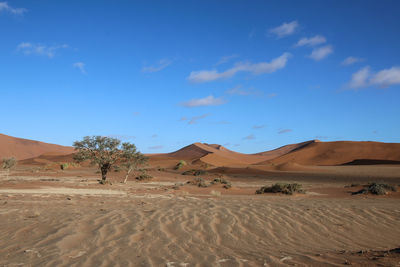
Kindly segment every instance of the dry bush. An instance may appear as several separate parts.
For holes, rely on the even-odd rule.
[[[264,186],[257,190],[256,189],[256,194],[271,193],[281,193],[291,195],[295,193],[304,193],[306,192],[302,189],[302,185],[300,184],[294,183],[290,184],[286,183],[277,183],[271,186]]]
[[[352,193],[352,195],[363,194],[369,194],[367,193],[378,195],[385,195],[389,192],[397,192],[396,187],[388,184],[375,183],[371,183],[364,188],[358,191]]]

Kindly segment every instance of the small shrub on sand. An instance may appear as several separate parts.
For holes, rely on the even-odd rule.
[[[216,178],[210,183],[213,184],[221,184],[225,185],[223,187],[226,189],[228,189],[232,187],[232,186],[231,182],[223,178]]]
[[[387,184],[372,183],[367,186],[367,187],[360,190],[356,192],[353,192],[352,195],[363,194],[369,194],[367,193],[378,195],[384,195],[388,193],[389,192],[395,192],[397,191],[395,187],[391,185]]]
[[[141,173],[143,174],[138,175],[135,179],[139,181],[144,181],[149,180],[153,178],[152,176],[146,173]]]
[[[3,158],[2,163],[2,168],[8,170],[12,169],[17,163],[16,159],[13,157],[9,157],[11,158]]]
[[[295,193],[302,193],[306,192],[302,189],[302,185],[300,184],[295,183],[291,184],[281,183],[277,183],[271,186],[264,186],[257,190],[256,189],[256,194],[271,193],[281,193],[291,195]]]
[[[204,175],[208,174],[207,171],[202,170],[198,170],[192,169],[193,170],[189,170],[182,173],[182,175],[192,175],[197,176]]]
[[[181,187],[184,186],[184,183],[180,182],[175,183],[172,187],[172,189],[177,190]]]
[[[61,163],[60,165],[60,169],[63,170],[65,170],[69,168],[69,164],[67,163]]]
[[[207,187],[207,185],[204,179],[199,177],[200,178],[196,178],[191,181],[186,182],[189,184],[196,185],[199,187],[203,187],[203,188]]]
[[[176,165],[174,169],[177,170],[178,170],[184,166],[188,164],[183,160],[180,160],[177,165]]]

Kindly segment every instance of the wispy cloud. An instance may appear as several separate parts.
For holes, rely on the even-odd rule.
[[[243,138],[245,140],[253,140],[257,138],[252,134],[249,135]]]
[[[311,58],[315,60],[315,61],[319,61],[325,58],[330,54],[333,53],[333,47],[330,45],[326,45],[328,46],[318,47],[320,48],[315,48],[309,56]]]
[[[209,96],[204,98],[194,99],[181,103],[182,106],[189,107],[210,106],[215,106],[224,104],[227,102],[222,98],[216,98],[212,95]]]
[[[292,55],[289,53],[283,53],[280,57],[276,58],[269,62],[251,63],[245,62],[241,62],[236,64],[231,68],[223,72],[219,72],[215,69],[213,70],[209,70],[195,71],[191,72],[188,78],[189,81],[196,83],[208,82],[233,77],[236,73],[241,72],[249,72],[257,75],[267,73],[271,73],[276,71],[285,67],[288,59]]]
[[[166,59],[161,59],[157,64],[150,66],[146,66],[142,68],[142,72],[144,72],[151,73],[160,71],[164,69],[173,63],[173,60],[168,59],[164,58]]]
[[[277,96],[277,93],[271,93],[267,95],[268,98],[272,98]]]
[[[159,137],[158,136],[157,134],[154,134],[150,137],[155,138]]]
[[[252,95],[262,95],[262,92],[254,89],[255,88],[242,89],[242,87],[243,86],[239,85],[225,91],[226,94],[235,95],[247,96]]]
[[[196,124],[198,121],[199,120],[203,119],[211,115],[212,114],[202,114],[204,115],[195,116],[190,118],[186,117],[183,117],[179,120],[182,121],[188,121],[188,123],[189,125]]]
[[[368,66],[361,69],[352,75],[352,78],[348,85],[349,88],[355,89],[372,86],[376,86],[382,88],[383,88],[395,85],[400,85],[400,67],[393,67],[388,69],[384,69],[380,71],[374,73],[371,71],[369,66]]]
[[[235,54],[233,55],[232,55],[221,57],[219,61],[215,64],[216,66],[227,63],[228,62],[235,58],[236,58],[240,55]]]
[[[252,128],[257,130],[258,129],[266,128],[264,127],[267,125],[254,125]]]
[[[316,35],[316,36],[309,38],[303,38],[299,40],[295,46],[299,47],[302,46],[314,46],[319,45],[325,43],[327,41],[325,37],[320,35]]]
[[[156,146],[152,146],[148,147],[148,149],[155,150],[164,148],[164,146],[162,145],[154,145]]]
[[[299,23],[296,21],[291,21],[293,22],[286,23],[286,22],[279,26],[271,29],[270,28],[269,32],[276,35],[279,38],[281,38],[294,34],[296,30],[299,26]]]
[[[16,15],[23,15],[26,11],[27,13],[27,9],[23,8],[14,8],[9,5],[8,6],[8,2],[0,2],[0,12],[7,12]]]
[[[133,112],[133,116],[135,116],[135,117],[140,115],[142,113],[138,112]]]
[[[85,65],[85,63],[81,62],[77,62],[73,64],[73,65],[74,68],[78,68],[82,74],[86,74]]]
[[[345,66],[354,64],[358,62],[362,62],[366,60],[363,58],[359,58],[350,56],[343,60],[342,65],[346,65]]]
[[[58,50],[63,49],[70,47],[66,44],[51,46],[49,46],[41,44],[35,44],[28,42],[21,42],[17,47],[17,51],[21,52],[26,55],[35,55],[46,56],[49,58],[53,58]]]
[[[282,134],[291,132],[294,130],[288,129],[282,129],[278,131],[278,134]]]

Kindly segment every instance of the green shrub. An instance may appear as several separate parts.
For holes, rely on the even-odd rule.
[[[291,184],[281,183],[277,183],[271,186],[264,186],[257,190],[256,189],[256,194],[271,193],[281,193],[291,195],[295,193],[302,193],[306,192],[302,189],[302,185],[300,184],[295,183]]]
[[[63,170],[64,170],[68,169],[69,165],[68,163],[61,163],[60,165],[60,169]]]
[[[183,160],[180,160],[177,165],[176,165],[174,169],[177,170],[178,170],[184,166],[188,164]]]
[[[9,157],[11,158],[3,158],[2,163],[2,168],[4,169],[8,169],[8,170],[14,167],[17,163],[16,159],[13,157]]]
[[[387,184],[371,183],[364,188],[356,192],[353,192],[352,195],[363,194],[367,194],[369,193],[377,195],[384,195],[391,191],[394,192],[396,192],[397,191],[395,186],[394,186]]]

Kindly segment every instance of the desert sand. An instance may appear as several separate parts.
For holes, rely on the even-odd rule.
[[[400,190],[400,150],[399,144],[368,142],[324,142],[310,141],[252,155],[238,153],[217,145],[195,143],[173,153],[149,155],[148,173],[154,177],[148,181],[136,181],[133,176],[123,185],[124,172],[110,172],[108,178],[113,184],[99,185],[97,169],[87,166],[72,166],[61,171],[59,163],[72,162],[72,155],[66,151],[48,150],[32,158],[22,157],[9,176],[0,176],[0,266],[285,266],[289,265],[304,266],[400,266],[400,191],[380,196],[367,194],[351,195],[370,182],[388,183]],[[255,195],[255,189],[278,182],[302,183],[306,193],[293,195],[269,194]],[[201,177],[210,182],[216,177],[222,177],[232,182],[232,188],[226,190],[220,183],[203,188],[185,183],[197,177],[181,173],[191,169],[199,169],[207,171]],[[188,164],[179,170],[173,169],[181,159]]]

